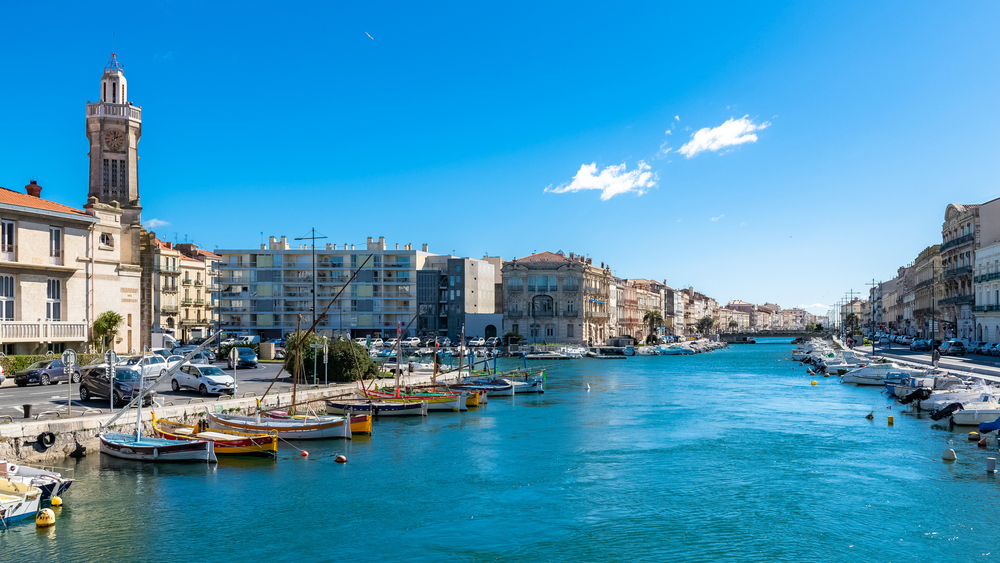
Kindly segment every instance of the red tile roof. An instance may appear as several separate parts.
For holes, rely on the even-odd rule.
[[[84,216],[88,215],[81,209],[74,208],[20,192],[0,187],[0,203],[19,206],[36,209],[74,214]]]

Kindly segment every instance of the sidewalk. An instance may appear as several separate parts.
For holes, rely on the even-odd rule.
[[[984,376],[1000,383],[1000,367],[972,365],[949,357],[942,357],[938,363],[938,369],[957,375],[967,377]],[[877,349],[874,357],[878,357],[890,359],[896,363],[913,367],[932,367],[932,362],[929,357],[915,357],[903,354],[896,354],[893,350]],[[852,350],[860,356],[872,358],[871,345],[857,346]],[[834,340],[846,350],[846,345],[834,336]]]

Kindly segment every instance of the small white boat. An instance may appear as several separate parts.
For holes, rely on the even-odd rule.
[[[512,385],[515,394],[526,393],[544,393],[544,389],[543,382],[539,379],[522,381],[518,381],[510,379],[502,379],[499,381],[503,381]]]
[[[528,353],[523,356],[527,360],[563,360],[570,359],[570,356],[566,354],[554,351],[541,351],[539,352]]]
[[[395,403],[364,398],[362,399],[331,399],[327,401],[327,413],[340,415],[355,414],[370,414],[377,417],[398,416],[428,416],[427,402]]]
[[[346,417],[340,416],[324,417],[320,420],[286,419],[279,419],[222,414],[206,412],[209,428],[220,430],[232,430],[254,434],[267,434],[275,431],[280,438],[294,440],[338,438],[351,439],[351,429]]]
[[[898,376],[906,376],[925,372],[927,370],[908,368],[889,362],[890,363],[875,363],[869,364],[863,367],[852,369],[842,375],[842,383],[864,386],[881,386],[885,384],[887,377]]]
[[[963,403],[961,409],[951,415],[951,418],[955,425],[977,426],[981,423],[995,421],[1000,415],[1000,405],[995,398],[989,396],[988,400]]]
[[[11,522],[35,516],[42,498],[42,491],[36,487],[6,478],[0,473],[0,525],[5,526]]]
[[[919,408],[934,411],[944,408],[953,403],[981,402],[987,402],[994,399],[993,390],[981,385],[975,385],[968,389],[957,389],[942,391],[936,391],[932,392],[929,398],[919,402]]]
[[[71,478],[63,478],[60,473],[30,466],[14,464],[0,459],[0,475],[5,467],[7,479],[23,482],[42,491],[42,501],[48,500],[53,496],[59,496],[68,490],[75,480]]]
[[[144,437],[140,435],[130,434],[101,432],[99,436],[101,452],[110,456],[125,459],[141,461],[190,461],[217,462],[213,442],[200,440],[180,441]]]
[[[657,348],[653,347],[640,347],[635,349],[635,356],[659,356],[660,352]]]

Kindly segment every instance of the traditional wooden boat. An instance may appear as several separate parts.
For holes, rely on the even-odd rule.
[[[217,462],[213,442],[205,440],[177,441],[158,438],[148,438],[140,435],[101,432],[99,435],[101,452],[117,458],[145,461],[194,461]]]
[[[468,409],[466,393],[462,392],[452,393],[425,393],[421,392],[407,393],[384,390],[370,390],[362,389],[358,392],[364,397],[397,403],[426,402],[429,411],[464,411]]]
[[[468,391],[476,391],[485,392],[487,396],[510,396],[514,394],[514,386],[510,383],[490,380],[486,381],[468,382],[448,385],[448,389],[459,391],[463,390]]]
[[[14,481],[21,482],[41,490],[42,494],[42,501],[50,500],[52,496],[58,496],[66,492],[75,480],[71,478],[63,478],[60,473],[30,466],[14,464],[0,459],[0,476],[6,470],[6,478]]]
[[[337,420],[345,418],[344,416],[316,415],[289,415],[287,411],[275,410],[263,412],[266,417],[281,420],[295,420],[317,422]],[[351,420],[350,427],[352,434],[372,434],[372,415],[365,413],[350,413]]]
[[[397,416],[427,416],[428,411],[426,401],[408,402],[391,402],[364,398],[353,400],[346,400],[340,399],[327,401],[327,414],[339,414],[358,413],[369,414],[376,417]]]
[[[222,414],[207,412],[206,417],[210,429],[232,430],[249,433],[265,433],[276,432],[279,438],[290,440],[297,440],[338,438],[351,439],[351,424],[347,422],[346,417],[329,417],[330,420],[315,421],[291,419],[283,419]]]
[[[0,475],[0,522],[4,527],[11,522],[35,516],[42,498],[42,492],[39,488],[20,482],[5,478]]]
[[[214,442],[214,450],[217,455],[234,455],[268,457],[276,457],[277,451],[277,433],[263,434],[252,434],[231,430],[210,430],[206,422],[202,420],[196,425],[190,425],[158,419],[153,415],[153,425],[158,437],[166,440],[181,441],[203,440]]]

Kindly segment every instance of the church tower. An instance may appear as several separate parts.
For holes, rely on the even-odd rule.
[[[103,204],[118,202],[127,217],[122,218],[130,223],[139,221],[141,209],[138,190],[137,145],[141,135],[141,107],[132,105],[128,100],[128,89],[123,67],[113,52],[101,78],[99,102],[93,103],[88,101],[86,115],[86,133],[90,144],[89,191],[88,198],[93,197]]]

